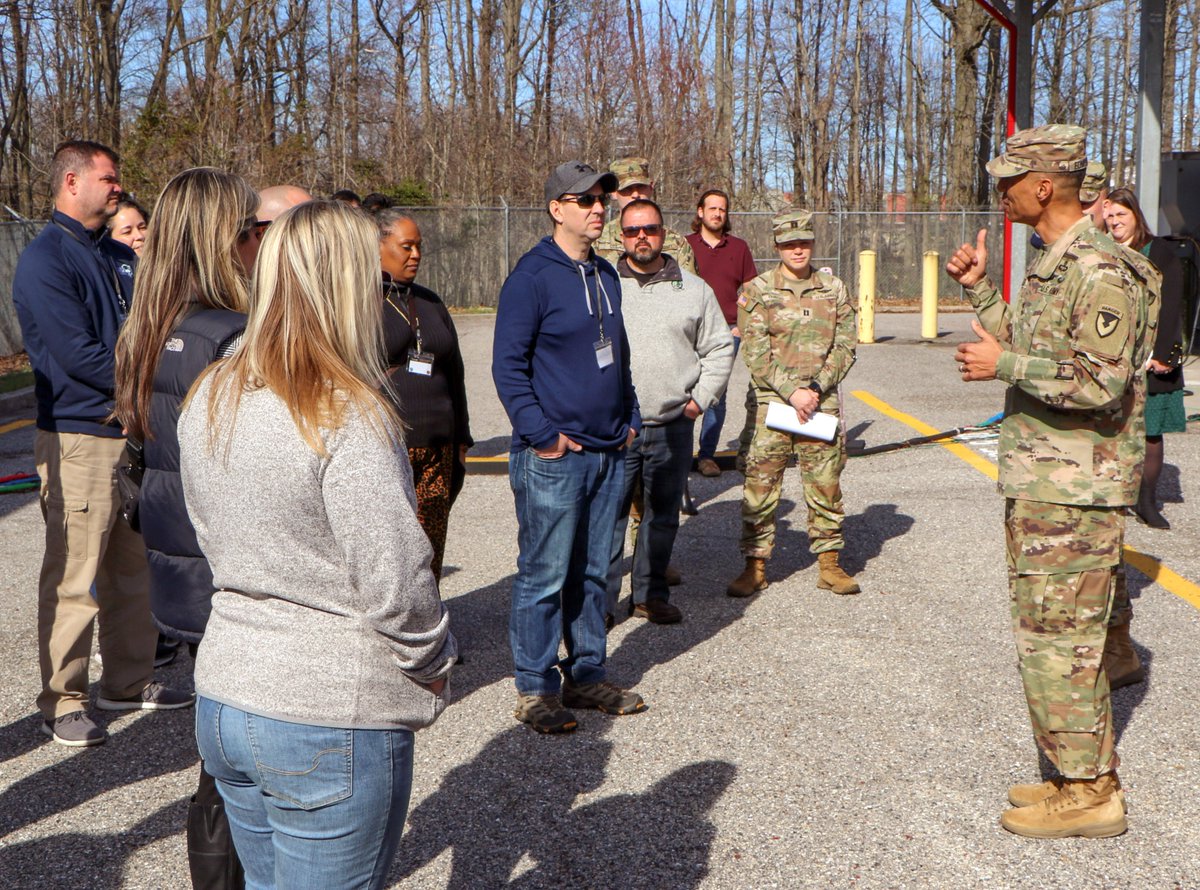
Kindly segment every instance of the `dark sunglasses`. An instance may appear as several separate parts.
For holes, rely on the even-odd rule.
[[[584,210],[589,210],[598,203],[604,206],[608,204],[608,196],[603,194],[597,195],[591,193],[575,196],[564,196],[559,198],[559,202],[570,203],[574,203]]]
[[[628,238],[633,238],[644,232],[647,237],[655,237],[663,233],[663,224],[649,224],[647,225],[636,225],[626,226],[622,228],[622,234]]]

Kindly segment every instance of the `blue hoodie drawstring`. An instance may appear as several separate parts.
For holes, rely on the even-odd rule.
[[[609,295],[603,285],[602,278],[593,264],[581,264],[577,263],[576,267],[580,276],[588,312],[590,316],[594,316],[591,300],[591,296],[586,281],[586,276],[584,271],[585,265],[590,265],[593,271],[594,276],[598,286],[598,293],[603,295],[606,306],[609,314],[613,316],[614,312]]]

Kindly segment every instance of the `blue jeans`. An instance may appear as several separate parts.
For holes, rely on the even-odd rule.
[[[698,454],[698,459],[713,458],[720,443],[721,435],[726,416],[726,400],[728,393],[728,388],[722,394],[719,402],[702,415]],[[740,349],[741,337],[733,337],[735,359]]]
[[[562,458],[546,460],[527,449],[510,454],[509,474],[518,523],[518,571],[513,586],[509,629],[517,691],[524,695],[558,694],[562,684],[558,669],[574,685],[605,680],[606,638],[606,583],[613,533],[622,494],[625,467],[621,451],[568,451]],[[559,640],[565,642],[566,658],[558,662]]]
[[[291,723],[259,716],[198,696],[196,707],[196,736],[204,767],[215,780],[223,800],[236,850],[244,866],[247,890],[279,887],[288,890],[330,890],[334,888],[382,888],[404,827],[412,781],[413,733],[407,730],[354,730]]]
[[[695,421],[682,416],[666,424],[643,427],[626,452],[624,492],[618,521],[614,532],[608,580],[608,610],[614,613],[621,586],[621,566],[632,498],[639,477],[643,484],[642,518],[634,544],[631,589],[633,603],[645,603],[648,599],[669,600],[669,589],[665,577],[678,529],[681,502],[691,464]]]

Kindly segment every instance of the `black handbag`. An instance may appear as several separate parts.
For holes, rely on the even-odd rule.
[[[133,437],[128,437],[125,446],[125,460],[118,466],[116,479],[120,501],[119,513],[133,531],[140,532],[139,504],[141,486],[145,469],[143,443]]]

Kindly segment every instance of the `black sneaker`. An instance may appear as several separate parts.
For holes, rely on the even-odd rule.
[[[85,747],[103,744],[107,738],[106,732],[94,723],[83,710],[76,710],[52,720],[43,721],[42,732],[60,744],[71,747]]]
[[[539,733],[564,733],[574,731],[578,725],[574,715],[568,710],[564,708],[558,695],[523,695],[518,693],[518,704],[513,716]]]
[[[139,695],[124,699],[111,699],[101,695],[97,700],[97,707],[104,710],[166,710],[190,707],[194,704],[194,695],[164,686],[157,681],[151,681]]]
[[[591,708],[612,715],[629,715],[644,711],[647,707],[640,695],[635,692],[623,689],[607,681],[575,685],[570,684],[564,681],[562,696],[563,703],[566,707]]]

